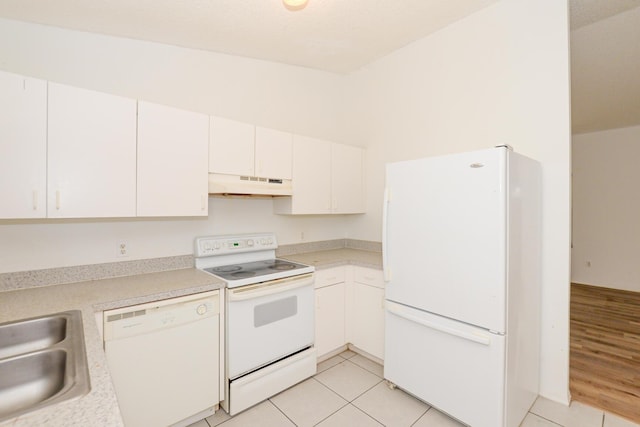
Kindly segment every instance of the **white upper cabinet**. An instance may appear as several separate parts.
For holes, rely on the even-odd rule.
[[[0,218],[42,218],[46,216],[46,162],[47,82],[0,71]]]
[[[206,216],[208,212],[208,177],[209,115],[186,111],[152,103],[140,101],[138,105],[137,187],[137,216]]]
[[[274,208],[276,213],[285,214],[316,214],[331,213],[331,143],[309,137],[294,135],[293,146],[293,168],[292,181],[293,193],[292,197],[274,199]]]
[[[278,179],[292,179],[292,166],[293,134],[268,128],[256,127],[255,134],[255,175],[259,177]]]
[[[339,144],[303,136],[294,135],[293,152],[293,170],[292,177],[293,195],[289,198],[278,198],[274,200],[274,211],[279,214],[335,214],[364,213],[363,157],[363,149],[356,147]]]
[[[136,100],[53,83],[49,83],[48,98],[48,216],[62,218],[85,217],[130,217],[136,215]]]
[[[291,179],[292,169],[292,146],[293,134],[217,117],[211,117],[211,126],[209,160],[209,172],[221,174],[279,179]]]
[[[363,154],[364,150],[362,148],[332,143],[331,164],[331,172],[332,212],[342,214],[360,213],[364,212],[364,193]]]
[[[246,176],[254,176],[254,160],[255,126],[253,125],[217,117],[210,117],[210,124],[209,167],[209,172],[222,174]]]

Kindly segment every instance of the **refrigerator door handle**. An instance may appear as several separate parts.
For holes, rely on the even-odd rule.
[[[391,276],[389,267],[388,263],[387,230],[388,206],[390,201],[390,190],[387,186],[384,191],[383,209],[382,216],[382,261],[384,281],[388,283],[391,279],[390,276]]]
[[[387,300],[386,305],[386,310],[391,314],[429,328],[470,341],[487,346],[491,345],[491,340],[487,337],[482,336],[438,324],[408,313],[405,307]]]

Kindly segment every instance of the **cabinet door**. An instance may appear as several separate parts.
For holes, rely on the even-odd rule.
[[[138,108],[138,169],[137,192],[137,216],[206,216],[208,211],[208,161],[209,119],[207,115],[192,112],[140,101]]]
[[[332,183],[331,187],[332,191],[332,212],[344,214],[364,212],[364,196],[363,155],[363,149],[356,147],[333,143],[332,146],[331,161]]]
[[[289,133],[267,128],[256,127],[255,142],[255,175],[259,177],[278,179],[291,179],[292,175],[292,155],[293,135]]]
[[[345,335],[345,283],[340,283],[316,289],[316,312],[315,345],[318,356],[326,354],[346,344]]]
[[[331,143],[324,141],[302,136],[294,135],[293,154],[293,175],[292,179],[293,193],[291,200],[291,214],[315,214],[330,213],[331,195]]]
[[[351,325],[351,339],[353,344],[360,349],[380,359],[384,359],[384,291],[385,290],[356,282],[353,285],[353,300],[352,313],[350,317]]]
[[[255,126],[253,125],[217,117],[210,117],[209,172],[214,173],[247,176],[254,176],[254,156]]]
[[[0,151],[0,218],[42,218],[46,216],[46,162],[47,82],[0,71]]]
[[[48,217],[126,217],[135,216],[136,208],[136,104],[135,100],[57,84],[48,83]]]

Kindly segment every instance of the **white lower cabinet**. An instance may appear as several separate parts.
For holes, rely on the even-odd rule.
[[[344,266],[321,270],[316,272],[315,285],[316,289],[315,294],[316,301],[315,346],[318,357],[321,357],[345,345],[347,341],[345,337],[345,268]]]
[[[345,282],[316,289],[316,335],[315,344],[318,356],[322,356],[345,345]]]
[[[384,290],[376,287],[356,282],[354,282],[352,304],[348,309],[350,313],[349,319],[351,323],[350,327],[351,335],[351,344],[369,354],[380,359],[384,359]]]
[[[351,344],[369,355],[382,360],[384,356],[384,284],[382,272],[378,270],[356,266],[343,266],[316,271],[316,336],[315,345],[319,358],[347,344]]]

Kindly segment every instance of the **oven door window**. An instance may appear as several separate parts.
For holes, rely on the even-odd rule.
[[[314,341],[315,319],[314,290],[312,283],[307,286],[247,299],[248,293],[244,292],[241,300],[228,299],[227,312],[227,323],[228,377],[232,379],[312,345]]]
[[[254,327],[258,328],[259,327],[270,324],[274,322],[294,316],[297,314],[297,296],[292,296],[290,297],[258,305],[254,307]]]

